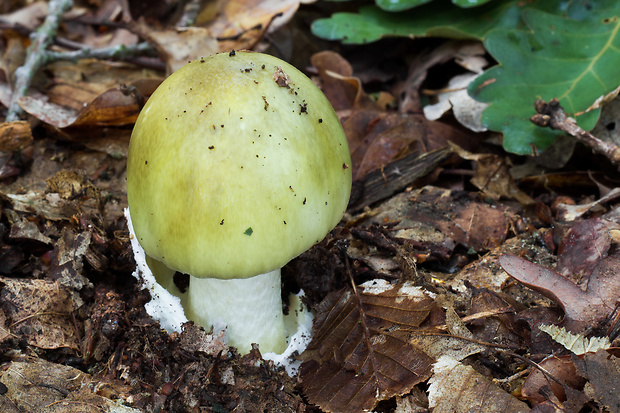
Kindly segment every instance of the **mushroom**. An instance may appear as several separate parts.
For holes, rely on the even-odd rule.
[[[286,347],[281,295],[281,267],[322,239],[340,221],[348,203],[352,180],[348,145],[337,115],[326,98],[311,80],[290,64],[266,54],[234,51],[198,59],[179,69],[164,81],[147,101],[136,122],[130,141],[127,168],[127,194],[131,218],[137,239],[147,255],[147,263],[161,285],[180,298],[188,318],[207,328],[227,324],[229,343],[243,353],[248,353],[253,342],[264,352],[281,353]],[[175,272],[190,274],[189,287],[184,292],[173,282]]]

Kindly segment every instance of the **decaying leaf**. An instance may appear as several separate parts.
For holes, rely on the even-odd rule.
[[[125,86],[113,88],[100,95],[78,112],[70,108],[63,107],[31,96],[25,96],[19,99],[20,106],[31,115],[50,125],[60,128],[94,126],[119,126],[132,124],[136,120],[145,97],[138,88]],[[151,92],[152,86],[144,85]]]
[[[217,40],[211,35],[209,30],[201,27],[194,27],[179,29],[175,29],[155,30],[143,27],[141,31],[149,41],[158,50],[166,64],[168,74],[172,73],[192,60],[217,53],[219,50]]]
[[[1,370],[0,379],[6,389],[0,400],[0,410],[4,412],[86,413],[117,412],[115,413],[138,413],[139,410],[124,406],[95,393],[95,388],[91,385],[92,379],[90,375],[75,368],[34,358],[6,362]],[[111,392],[117,395],[122,392]]]
[[[328,412],[358,412],[371,409],[381,400],[406,393],[416,384],[430,377],[430,369],[433,359],[421,349],[407,342],[409,331],[419,328],[436,306],[433,300],[418,288],[410,284],[391,285],[383,280],[375,280],[358,287],[357,292],[345,289],[332,293],[320,304],[314,324],[315,333],[312,341],[301,357],[305,360],[301,367],[301,385],[309,400]]]
[[[225,329],[215,334],[210,334],[204,331],[205,330],[193,323],[185,323],[182,327],[182,332],[180,335],[180,343],[182,348],[186,351],[192,352],[197,351],[205,353],[216,357],[221,353],[228,350],[229,347],[225,339]]]
[[[248,49],[255,45],[265,33],[274,31],[286,24],[292,18],[300,3],[308,1],[292,0],[237,0],[233,1],[221,1],[216,3],[215,7],[207,7],[199,17],[198,22],[204,24],[209,30],[212,36],[222,39],[220,43],[220,50],[228,52],[232,49]]]
[[[475,162],[475,168],[476,174],[470,181],[489,197],[496,200],[502,197],[509,199],[514,199],[523,205],[530,205],[534,204],[534,200],[521,190],[518,187],[511,176],[509,170],[509,166],[506,159],[494,154],[473,154],[453,144],[452,148],[461,157]]]
[[[479,75],[475,73],[466,73],[468,74],[458,75],[451,79],[446,87],[446,90],[438,94],[438,102],[432,105],[428,105],[423,108],[426,118],[430,120],[438,120],[443,114],[452,109],[455,117],[462,125],[476,132],[482,132],[488,130],[481,122],[482,112],[487,108],[488,104],[479,102],[470,97],[467,91],[467,86]]]
[[[582,389],[586,380],[578,374],[575,366],[570,356],[549,356],[539,363],[539,368],[534,368],[523,383],[521,392],[524,397],[535,403],[541,403],[548,400],[549,396],[546,392],[546,387],[559,401],[564,402],[570,395],[575,400],[575,394],[571,394],[569,388],[576,389]],[[540,369],[542,369],[552,376],[551,378]]]
[[[338,53],[331,51],[323,51],[312,55],[311,62],[319,74],[321,88],[333,107],[338,112],[352,109],[370,108],[379,109],[376,105],[363,90],[361,79],[353,76],[353,69],[350,63]]]
[[[0,124],[0,151],[13,151],[24,148],[33,141],[30,125],[27,121],[15,121],[13,122],[7,122]]]
[[[420,335],[415,331],[411,333],[410,343],[423,350],[434,359],[438,359],[441,357],[449,357],[455,360],[460,361],[473,354],[479,353],[486,349],[485,347],[472,341],[466,341],[474,338],[472,334],[465,325],[452,308],[446,308],[446,325],[449,335],[441,334],[426,334],[422,331]]]
[[[391,224],[392,237],[418,246],[428,248],[434,256],[447,258],[456,246],[460,244],[479,253],[493,248],[505,242],[508,231],[508,218],[511,212],[509,208],[496,207],[484,202],[475,196],[465,195],[456,196],[452,191],[427,185],[423,188],[399,194],[377,207],[375,216],[368,221],[382,225]]]
[[[595,352],[601,349],[606,349],[610,347],[611,343],[607,337],[595,337],[587,338],[580,334],[578,335],[568,332],[565,328],[547,324],[542,324],[537,327],[548,334],[557,342],[576,355],[581,355],[587,352]]]
[[[433,413],[466,413],[474,411],[481,412],[504,412],[508,413],[529,412],[530,408],[524,403],[493,384],[486,378],[469,366],[464,365],[449,357],[442,357],[433,367],[434,374],[429,381],[430,385],[428,392],[429,396],[429,407],[433,408]]]
[[[10,330],[14,335],[22,337],[30,344],[37,347],[47,349],[54,349],[62,347],[68,347],[76,350],[79,349],[78,334],[72,319],[73,312],[81,305],[82,301],[79,295],[53,281],[43,280],[19,280],[3,277],[0,280],[2,287],[0,291],[0,306],[10,323]]]
[[[594,218],[577,222],[569,229],[562,239],[558,249],[558,262],[556,267],[556,271],[580,285],[584,290],[592,273],[601,260],[608,256],[612,239],[610,231],[620,229],[619,225],[613,222],[600,218]]]
[[[580,359],[573,358],[578,374],[586,378],[588,382],[585,387],[585,392],[601,405],[606,407],[611,412],[616,412],[620,411],[620,359],[604,350],[600,350],[595,353],[587,353]]]
[[[617,300],[620,295],[620,258],[614,257],[607,257],[601,260],[594,269],[587,284],[585,291],[572,281],[557,272],[512,255],[503,255],[500,259],[500,263],[506,272],[515,279],[558,303],[563,309],[565,313],[563,324],[567,330],[580,334],[585,329],[600,326],[617,306]]]

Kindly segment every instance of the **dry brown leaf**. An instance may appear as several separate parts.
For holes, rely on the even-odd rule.
[[[68,347],[75,350],[79,350],[78,334],[75,329],[72,317],[76,309],[81,305],[82,301],[78,294],[61,286],[56,282],[44,280],[19,280],[2,277],[0,281],[2,285],[0,292],[0,307],[10,321],[10,329],[12,333],[24,339],[31,345],[45,349],[55,349],[63,347]]]
[[[24,121],[15,121],[13,122],[8,122],[0,124],[0,151],[13,151],[25,148],[27,146],[33,141],[32,133],[29,122]]]
[[[314,338],[301,357],[304,361],[301,367],[301,386],[309,400],[329,412],[356,412],[371,409],[380,401],[408,392],[414,385],[428,378],[433,360],[424,350],[408,343],[408,332],[419,327],[436,307],[434,301],[418,288],[410,284],[391,285],[383,280],[375,280],[358,287],[357,292],[345,289],[332,293],[320,304],[314,324]]]
[[[581,389],[585,382],[584,378],[577,374],[577,370],[570,356],[550,356],[539,363],[539,366],[555,378],[561,381],[561,384],[546,375],[539,368],[534,368],[523,383],[521,392],[524,397],[535,403],[541,403],[548,399],[545,394],[541,389],[545,386],[562,402],[566,400],[565,386],[569,386],[576,389]]]
[[[110,89],[98,96],[78,112],[71,108],[58,105],[33,96],[25,96],[19,99],[20,106],[29,114],[48,124],[58,128],[104,126],[120,126],[133,124],[137,118],[145,99],[161,81],[157,79],[148,79],[148,80],[136,82],[128,87],[119,87]]]
[[[412,198],[413,208],[406,214],[410,220],[428,224],[445,234],[455,242],[479,252],[491,249],[503,243],[506,238],[508,229],[507,220],[507,211],[500,207],[496,207],[480,201],[473,196],[463,196],[455,199],[453,192],[447,192],[443,197],[439,192],[421,191]]]
[[[493,384],[488,379],[477,372],[471,366],[466,366],[446,356],[436,363],[433,368],[434,373],[429,382],[429,405],[434,413],[458,413],[481,412],[503,412],[508,413],[529,412],[530,408],[525,404]]]
[[[461,148],[456,145],[452,144],[452,149],[464,159],[470,160],[475,162],[475,176],[471,179],[471,183],[484,192],[484,194],[493,199],[497,200],[501,197],[509,199],[514,199],[523,205],[532,205],[536,202],[518,187],[509,173],[509,166],[506,159],[494,154],[473,154]]]
[[[27,27],[28,29],[35,30],[47,15],[48,9],[47,1],[37,1],[22,8],[18,9],[12,13],[0,15],[0,22],[4,22],[14,24],[18,24]]]
[[[201,27],[195,27],[179,29],[154,30],[144,26],[141,31],[149,41],[158,51],[166,64],[168,74],[172,73],[192,60],[214,54],[219,51],[217,40],[211,36],[209,30]]]
[[[212,36],[220,39],[220,51],[227,52],[231,50],[248,49],[255,45],[263,37],[265,28],[270,32],[275,31],[290,21],[302,1],[298,0],[230,0],[217,2],[214,7],[206,7],[196,23],[207,28]]]
[[[604,350],[600,350],[595,353],[587,353],[581,358],[573,357],[573,361],[576,365],[578,374],[589,380],[584,391],[602,406],[606,407],[608,412],[620,412],[620,358],[610,354]]]
[[[611,221],[599,218],[593,218],[575,223],[566,233],[563,237],[557,252],[558,258],[558,262],[555,270],[581,286],[582,290],[586,289],[587,283],[590,276],[600,261],[608,255],[612,240],[610,231],[620,229],[619,225]]]
[[[311,63],[317,70],[319,74],[321,89],[337,112],[342,110],[369,108],[379,109],[379,107],[373,103],[363,89],[362,84],[359,78],[353,76],[353,69],[349,62],[336,52],[330,51],[322,51],[311,56]]]
[[[18,412],[74,413],[101,413],[102,411],[120,413],[136,413],[140,411],[122,405],[114,401],[95,393],[95,388],[90,375],[75,368],[34,358],[13,361],[4,365],[0,377],[1,382],[7,387],[0,400],[0,411],[9,413]],[[111,394],[122,394],[124,389],[116,383],[112,383]],[[99,390],[103,387],[102,383],[96,383]]]

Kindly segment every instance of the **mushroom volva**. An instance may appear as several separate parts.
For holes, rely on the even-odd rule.
[[[161,285],[180,297],[187,317],[208,329],[215,324],[227,324],[229,343],[246,354],[256,342],[262,352],[281,352],[287,347],[282,312],[280,268],[320,240],[340,221],[348,203],[352,181],[348,145],[337,115],[326,98],[310,79],[290,64],[269,55],[249,52],[230,52],[197,59],[178,70],[165,80],[147,101],[136,122],[130,141],[127,170],[127,192],[130,214],[136,236],[148,257],[147,262]],[[181,292],[172,280],[176,271],[190,275],[189,288]]]

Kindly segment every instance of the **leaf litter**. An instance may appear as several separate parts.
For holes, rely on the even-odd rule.
[[[397,65],[381,67],[346,48],[310,54],[300,63],[324,89],[342,120],[353,153],[356,195],[341,227],[284,268],[285,292],[305,289],[307,304],[317,310],[312,344],[299,358],[304,361],[300,376],[293,379],[262,358],[258,348],[241,357],[218,336],[189,323],[180,334],[168,334],[143,311],[150,294],[139,290],[131,276],[134,266],[123,209],[126,205],[124,165],[131,125],[142,105],[168,69],[186,59],[174,39],[177,34],[190,47],[269,49],[272,40],[288,46],[304,40],[298,17],[321,9],[299,7],[299,2],[220,2],[199,16],[200,29],[185,30],[168,25],[170,6],[158,1],[144,15],[141,31],[152,33],[153,52],[124,63],[99,60],[55,63],[47,66],[20,103],[29,115],[28,122],[6,122],[0,129],[0,203],[2,207],[0,255],[0,350],[3,356],[0,377],[2,411],[97,411],[113,404],[118,411],[365,411],[523,411],[553,407],[573,411],[594,406],[614,411],[617,407],[619,311],[617,305],[617,222],[613,192],[587,174],[579,175],[588,188],[601,188],[601,195],[551,192],[513,180],[513,166],[524,161],[499,154],[490,143],[445,117],[431,122],[422,117],[419,88],[447,84],[452,75],[437,76],[440,66],[459,60],[463,49],[454,45],[434,49],[433,53],[398,57],[399,39],[380,52]],[[94,47],[121,42],[138,45],[140,30],[130,24],[140,7],[110,0],[105,7],[72,10],[54,48],[62,48],[68,35]],[[5,34],[0,69],[0,102],[10,102],[10,79],[25,56],[24,37],[29,32],[15,25],[16,33]],[[586,341],[593,337],[608,337],[612,347],[576,357],[537,327],[542,324],[561,325]],[[35,29],[46,13],[32,6],[24,11],[31,14],[28,30]],[[542,172],[536,179],[553,181],[558,175]],[[283,42],[277,33],[296,33]],[[579,213],[567,214],[571,202]]]

